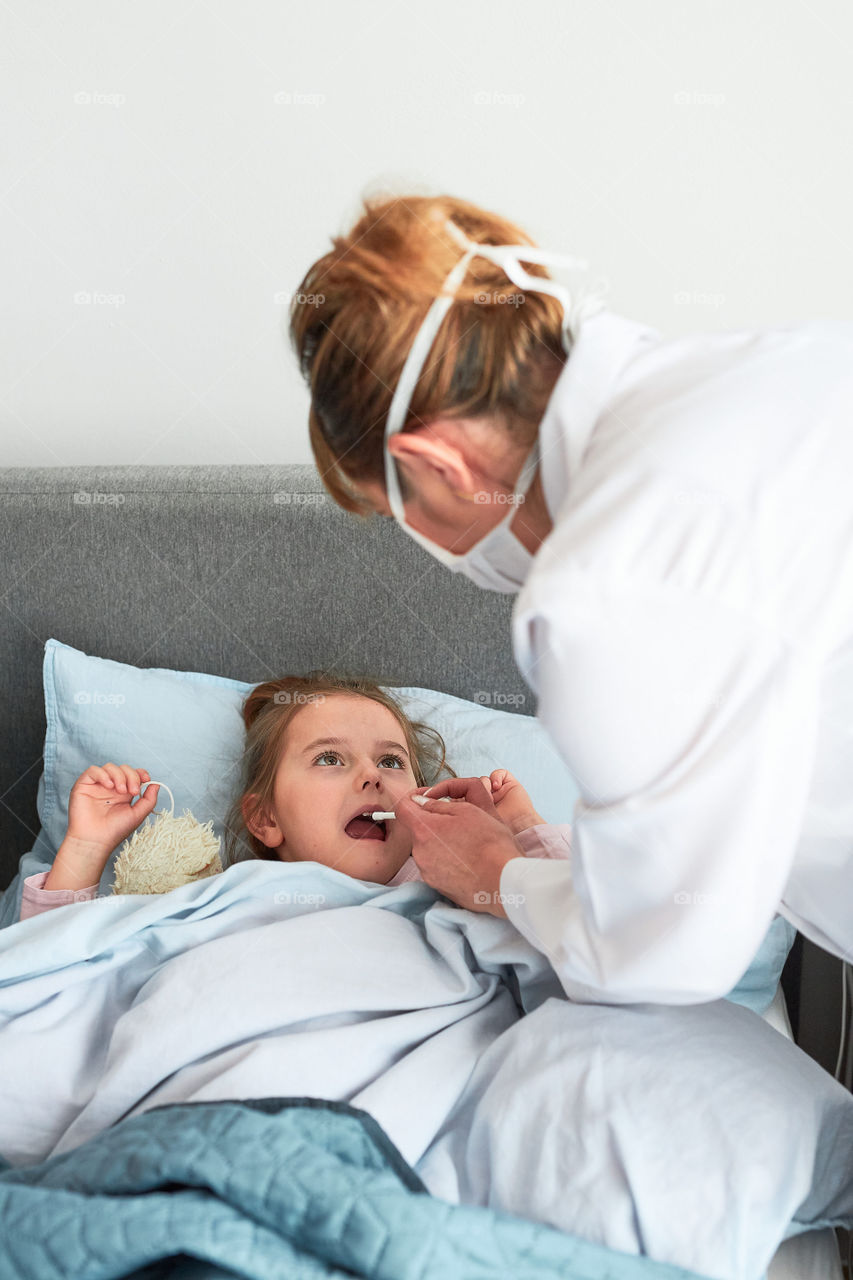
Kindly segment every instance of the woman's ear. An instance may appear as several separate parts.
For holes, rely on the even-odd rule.
[[[440,478],[447,488],[467,490],[477,488],[473,476],[460,450],[453,440],[446,440],[431,427],[391,435],[389,442],[389,450],[394,458],[409,466],[415,475],[424,468]],[[453,423],[453,431],[457,429]]]
[[[248,793],[241,798],[241,809],[246,826],[250,833],[268,847],[274,849],[278,848],[284,841],[283,834],[271,814],[260,811],[252,812],[252,803],[256,798],[256,793]]]

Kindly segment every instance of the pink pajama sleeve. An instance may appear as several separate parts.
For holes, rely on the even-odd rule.
[[[543,823],[527,828],[516,836],[516,840],[526,857],[561,859],[569,859],[571,852],[571,832],[572,828],[570,823],[556,824]]]
[[[77,890],[63,889],[48,890],[43,887],[49,871],[37,873],[25,878],[22,893],[20,921],[51,909],[71,903],[91,900],[98,895],[98,884]]]

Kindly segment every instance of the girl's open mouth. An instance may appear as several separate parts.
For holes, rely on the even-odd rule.
[[[346,834],[353,839],[361,839],[376,840],[384,842],[386,838],[386,825],[384,821],[377,822],[365,815],[370,812],[365,810],[365,814],[352,818],[346,825],[344,829]]]

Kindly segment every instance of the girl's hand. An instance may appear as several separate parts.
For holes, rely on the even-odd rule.
[[[155,807],[160,784],[150,785],[131,808],[131,799],[139,793],[141,785],[150,780],[150,774],[144,769],[137,770],[129,766],[108,763],[103,766],[91,766],[74,782],[69,799],[69,820],[65,843],[72,842],[91,850],[104,852],[106,857],[136,829]]]
[[[513,775],[507,769],[496,769],[489,775],[482,775],[479,780],[484,788],[485,797],[492,803],[485,808],[494,813],[514,835],[531,826],[541,824],[544,820],[534,809],[528,793]],[[453,779],[446,779],[435,784],[425,792],[431,798],[439,798],[444,794],[454,794],[446,785]]]

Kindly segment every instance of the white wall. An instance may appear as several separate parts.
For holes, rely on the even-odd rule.
[[[243,0],[10,0],[0,10],[3,145],[0,154],[0,242],[3,266],[0,413],[3,465],[309,462],[305,392],[283,333],[281,296],[294,291],[308,265],[352,219],[362,193],[389,183],[398,194],[448,191],[515,218],[543,244],[587,258],[592,279],[609,280],[609,306],[672,333],[793,323],[817,315],[853,319],[853,199],[851,195],[851,7],[843,0],[442,0],[414,7],[397,0]]]

